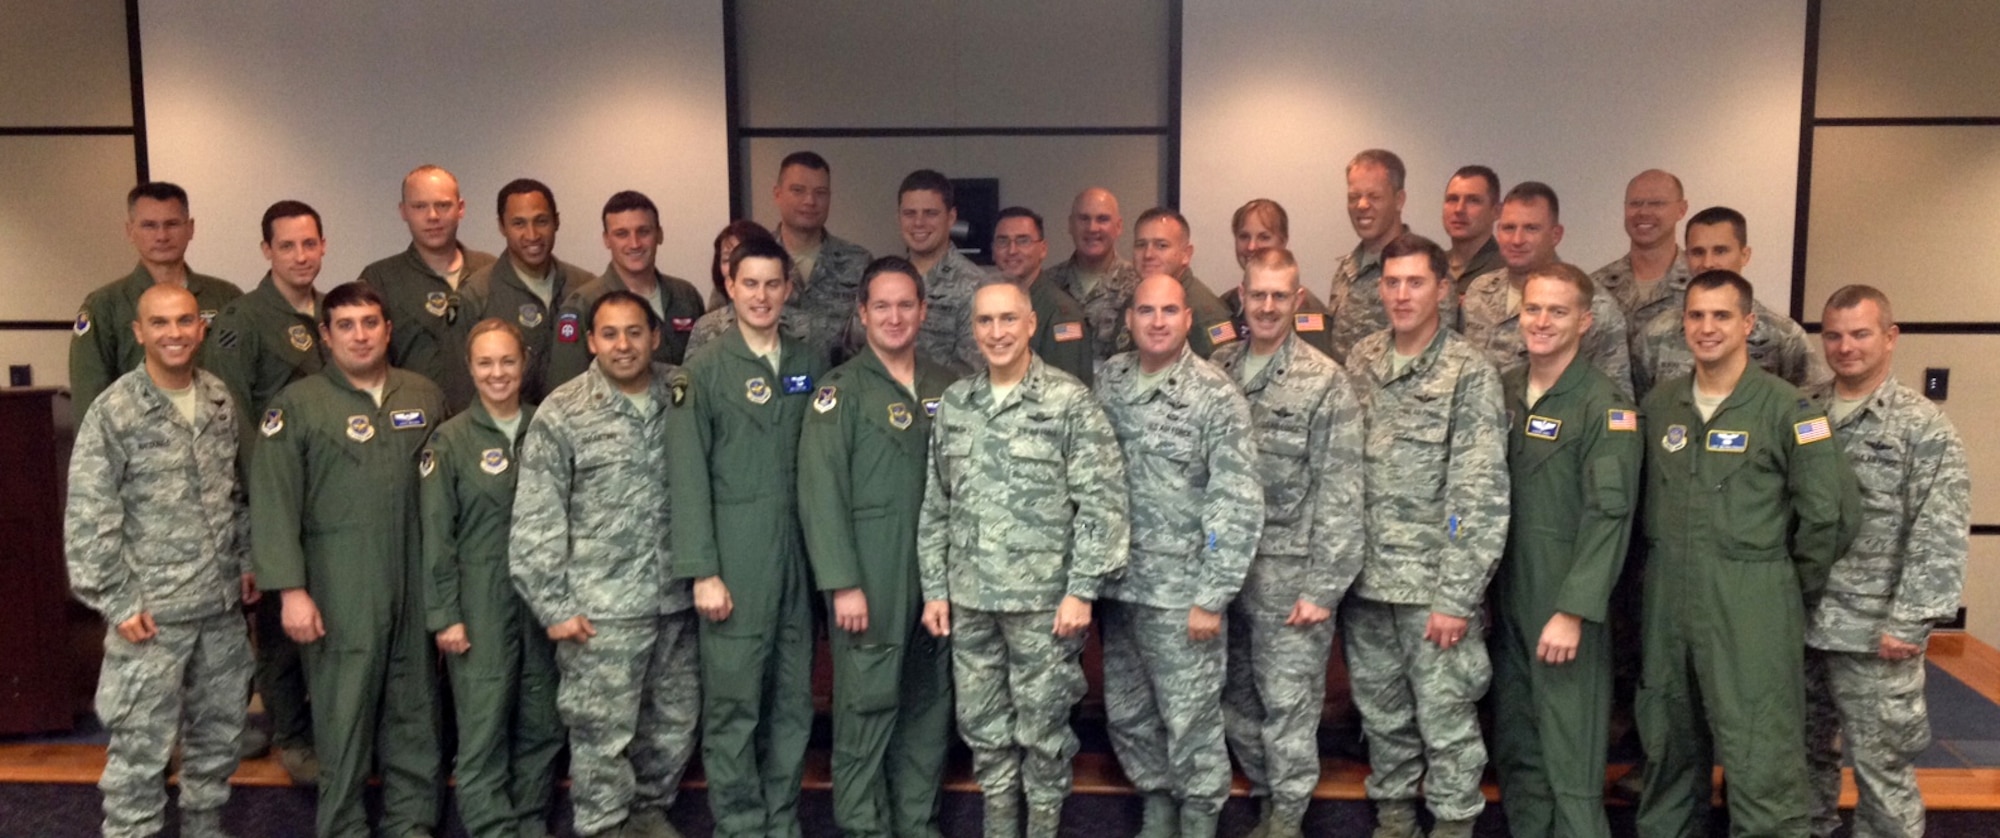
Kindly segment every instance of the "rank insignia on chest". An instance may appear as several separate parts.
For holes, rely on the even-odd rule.
[[[1524,432],[1527,437],[1551,441],[1557,440],[1562,426],[1562,420],[1529,414]]]
[[[367,442],[375,436],[375,429],[367,415],[355,415],[349,417],[346,423],[346,433],[349,438],[358,442]]]
[[[274,408],[265,411],[260,427],[260,433],[266,437],[274,436],[284,428],[284,416],[282,410]]]
[[[1826,417],[1819,417],[1807,421],[1794,424],[1795,439],[1797,444],[1803,445],[1831,438],[1832,433],[1829,421]]]
[[[757,377],[747,380],[746,385],[746,397],[749,402],[760,405],[768,402],[771,397],[771,391],[764,377]]]
[[[397,430],[427,427],[427,421],[424,411],[420,409],[392,411],[391,418],[392,428]]]
[[[671,327],[674,332],[679,333],[687,333],[692,331],[695,322],[695,318],[689,317],[675,317],[671,319]]]
[[[782,377],[783,393],[787,395],[803,394],[811,391],[814,386],[810,375],[792,375]]]
[[[1295,316],[1295,330],[1301,332],[1319,332],[1324,331],[1324,316],[1319,313],[1300,313]]]
[[[1687,428],[1683,425],[1676,424],[1670,426],[1661,441],[1663,449],[1671,453],[1681,451],[1687,445]]]
[[[310,351],[313,347],[313,338],[309,329],[302,324],[294,324],[288,327],[287,334],[290,345],[299,351]]]
[[[934,418],[937,414],[940,400],[935,398],[922,400],[923,408],[927,416]]]
[[[1237,332],[1233,322],[1229,321],[1223,321],[1207,327],[1207,333],[1212,343],[1224,343],[1235,340],[1237,336]]]
[[[566,312],[557,317],[556,336],[558,341],[564,343],[574,343],[578,341],[580,330],[580,318],[576,313]]]
[[[812,403],[813,409],[819,413],[825,413],[837,407],[837,387],[829,385],[819,388]]]
[[[1638,420],[1636,411],[1620,409],[1608,409],[1607,414],[1607,431],[1615,431],[1636,432],[1638,428]]]
[[[1712,430],[1708,432],[1705,446],[1707,450],[1716,452],[1737,453],[1747,452],[1748,432],[1717,430]]]
[[[434,450],[426,448],[419,454],[418,469],[420,477],[426,478],[431,476],[435,470],[436,460]]]
[[[484,449],[481,455],[480,466],[481,470],[490,475],[497,475],[503,473],[508,468],[510,463],[503,449],[497,448]]]
[[[445,292],[433,291],[426,295],[424,307],[426,312],[433,316],[441,317],[445,315],[449,307],[449,298]]]
[[[1075,341],[1084,338],[1083,325],[1079,322],[1064,322],[1054,324],[1052,331],[1053,340],[1058,343]]]
[[[518,311],[518,322],[522,327],[532,329],[540,326],[544,319],[544,312],[540,305],[530,303],[521,305]]]
[[[890,425],[900,430],[908,429],[912,425],[914,418],[912,413],[906,404],[899,402],[888,406],[887,411]]]
[[[73,331],[76,336],[81,336],[86,335],[90,330],[92,325],[87,311],[80,311],[73,325]]]

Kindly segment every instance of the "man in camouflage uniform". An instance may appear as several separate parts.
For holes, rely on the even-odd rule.
[[[1639,328],[1662,310],[1680,311],[1679,299],[1691,274],[1678,240],[1678,225],[1688,208],[1681,182],[1675,175],[1651,168],[1633,177],[1625,189],[1622,221],[1630,243],[1629,253],[1591,273],[1591,279],[1618,302],[1631,328],[1635,351]]]
[[[173,183],[151,182],[136,186],[127,193],[128,217],[124,231],[139,255],[139,264],[130,275],[101,286],[86,297],[74,324],[68,364],[73,413],[79,423],[92,401],[116,379],[143,364],[144,352],[125,325],[136,320],[139,297],[154,285],[171,285],[185,288],[195,296],[202,319],[209,322],[228,303],[243,294],[234,283],[190,271],[184,257],[195,231],[185,190]],[[196,364],[202,363],[201,352],[196,352]]]
[[[661,324],[649,303],[628,291],[614,290],[599,298],[589,313],[593,364],[585,373],[555,389],[534,414],[522,449],[509,552],[510,573],[516,588],[557,646],[558,709],[570,733],[572,792],[575,828],[584,836],[677,837],[664,814],[676,797],[682,772],[695,747],[699,704],[694,616],[689,586],[671,575],[664,424],[683,401],[687,383],[676,368],[653,361]]]
[[[559,333],[553,315],[558,303],[597,278],[585,270],[556,258],[553,252],[561,219],[551,190],[539,181],[523,178],[508,182],[498,193],[498,225],[508,247],[502,259],[469,276],[461,286],[457,335],[488,316],[515,322],[528,343],[521,398],[525,404],[538,404],[554,386],[564,383],[553,378],[551,362]]]
[[[282,620],[287,635],[301,646],[321,774],[318,784],[317,832],[340,838],[368,833],[363,797],[372,772],[382,777],[382,835],[427,835],[436,827],[442,782],[434,647],[424,627],[417,464],[420,449],[443,411],[442,393],[426,378],[389,366],[386,355],[391,329],[380,297],[365,283],[348,282],[327,293],[320,311],[320,337],[334,363],[282,390],[262,414],[249,480],[253,531],[252,552],[259,586],[282,598]]]
[[[299,201],[279,201],[267,209],[262,220],[263,252],[272,268],[253,291],[227,304],[216,318],[206,341],[206,366],[226,384],[237,408],[242,440],[239,465],[247,474],[248,456],[254,449],[256,422],[272,399],[287,385],[321,371],[325,350],[315,335],[319,298],[313,285],[321,269],[325,243],[318,213]],[[298,647],[283,631],[280,602],[274,597],[256,605],[257,683],[282,763],[296,784],[315,783],[320,768],[313,748],[310,713]]]
[[[444,391],[448,411],[456,414],[475,399],[461,335],[477,320],[463,320],[459,295],[467,278],[495,264],[495,256],[466,247],[457,237],[465,206],[456,177],[441,167],[426,164],[411,171],[402,181],[398,212],[411,234],[411,245],[403,252],[377,260],[364,268],[359,277],[384,299],[386,317],[396,325],[389,349],[390,365],[428,377]]]
[[[1029,209],[1017,206],[1003,209],[997,217],[993,241],[996,268],[1028,291],[1038,325],[1030,341],[1030,350],[1048,364],[1071,374],[1087,385],[1094,381],[1095,349],[1086,314],[1080,303],[1053,283],[1043,279],[1043,262],[1048,254],[1042,218]]]
[[[1264,491],[1264,528],[1244,584],[1228,613],[1228,663],[1222,697],[1226,739],[1261,806],[1262,838],[1296,838],[1320,772],[1316,733],[1322,712],[1335,609],[1359,571],[1365,550],[1360,409],[1344,370],[1293,332],[1302,297],[1296,261],[1288,249],[1272,248],[1251,254],[1238,297],[1246,302],[1247,340],[1220,348],[1212,360],[1242,389],[1249,400]]]
[[[921,628],[922,597],[918,582],[915,530],[922,501],[931,418],[950,379],[948,371],[917,356],[915,345],[925,313],[923,284],[917,269],[901,257],[883,257],[865,271],[859,308],[868,346],[821,381],[828,394],[805,419],[799,450],[800,517],[817,588],[828,593],[834,673],[832,764],[835,821],[845,835],[916,838],[937,833],[937,803],[951,717],[949,645]]]
[[[1503,201],[1495,231],[1505,265],[1470,280],[1459,306],[1459,332],[1494,364],[1503,375],[1528,365],[1529,355],[1522,332],[1521,310],[1524,285],[1530,273],[1560,264],[1556,251],[1563,234],[1556,192],[1541,182],[1528,181],[1511,188]],[[1590,296],[1591,316],[1580,350],[1585,361],[1604,373],[1628,399],[1631,375],[1626,322],[1618,303],[1610,294]]]
[[[1116,197],[1102,187],[1090,187],[1079,193],[1073,201],[1068,218],[1068,227],[1074,251],[1068,259],[1047,269],[1044,280],[1077,300],[1084,309],[1096,359],[1099,364],[1129,347],[1118,347],[1118,339],[1122,331],[1125,311],[1140,277],[1135,266],[1118,255],[1116,247],[1124,229],[1122,213]]]
[[[1751,285],[1736,273],[1710,270],[1691,279],[1685,302],[1684,333],[1696,361],[1695,374],[1663,382],[1642,403],[1642,426],[1647,453],[1643,518],[1648,549],[1644,571],[1643,670],[1636,712],[1647,761],[1636,821],[1643,836],[1682,836],[1706,833],[1713,765],[1720,764],[1729,780],[1729,826],[1738,835],[1803,835],[1808,830],[1810,793],[1803,732],[1806,724],[1804,674],[1805,603],[1821,596],[1830,566],[1844,552],[1858,525],[1859,501],[1854,478],[1824,413],[1783,381],[1749,363],[1746,348],[1754,317]]]
[[[1442,205],[1442,224],[1451,242],[1448,252],[1449,277],[1458,296],[1463,297],[1471,281],[1481,275],[1504,266],[1497,242],[1492,234],[1501,198],[1500,183],[1497,174],[1489,167],[1477,164],[1460,167],[1448,181]]]
[[[1634,321],[1632,362],[1635,391],[1643,399],[1654,386],[1673,377],[1690,374],[1696,365],[1682,334],[1681,307],[1688,287],[1684,278],[1669,275],[1667,282],[1680,281],[1679,287],[1669,284],[1662,291],[1673,304],[1652,315],[1646,322]],[[1813,349],[1803,328],[1789,317],[1772,311],[1758,302],[1753,302],[1754,318],[1747,348],[1751,362],[1797,387],[1808,388],[1824,384],[1832,377],[1822,356]],[[1711,207],[1696,214],[1687,222],[1685,256],[1690,277],[1712,270],[1741,273],[1750,261],[1751,249],[1747,244],[1747,223],[1741,213],[1726,207]]]
[[[1086,690],[1080,659],[1093,601],[1126,564],[1130,537],[1125,476],[1116,438],[1090,390],[1026,350],[1035,321],[1027,295],[1006,279],[993,278],[975,293],[972,323],[987,369],[947,387],[933,426],[927,482],[917,533],[925,627],[936,637],[952,636],[952,663],[960,734],[969,744],[985,803],[984,834],[1011,838],[1021,833],[1021,802],[1026,797],[1028,838],[1055,838],[1078,744],[1068,714]]]
[[[1925,649],[1931,624],[1954,615],[1964,581],[1969,525],[1969,481],[1966,451],[1956,429],[1936,406],[1893,378],[1890,369],[1897,333],[1888,299],[1872,286],[1846,286],[1830,296],[1823,313],[1821,336],[1835,379],[1808,394],[1829,418],[1858,479],[1863,499],[1861,529],[1850,549],[1833,565],[1824,594],[1809,613],[1805,637],[1813,834],[1828,837],[1840,826],[1838,806],[1842,746],[1852,755],[1859,798],[1855,813],[1856,835],[1914,837],[1924,835],[1924,809],[1912,761],[1931,741],[1924,695]]]
[[[1140,282],[1127,318],[1136,350],[1112,357],[1096,387],[1126,459],[1133,538],[1127,572],[1104,587],[1104,678],[1108,732],[1123,771],[1145,798],[1143,836],[1211,837],[1229,788],[1230,770],[1223,732],[1221,693],[1226,655],[1224,611],[1241,586],[1263,528],[1262,488],[1254,469],[1256,458],[1248,404],[1226,374],[1193,353],[1187,336],[1194,319],[1179,281],[1169,274],[1153,274]]]
[[[902,180],[897,195],[899,229],[908,260],[924,273],[928,312],[917,345],[919,355],[960,375],[977,367],[981,359],[972,335],[969,321],[972,292],[988,272],[959,253],[951,236],[957,218],[955,191],[946,176],[928,168],[912,172]]]
[[[70,465],[64,541],[71,589],[109,625],[95,708],[111,734],[100,784],[105,818],[101,833],[109,838],[142,838],[165,829],[166,773],[177,735],[181,735],[181,836],[218,838],[246,717],[244,697],[253,661],[237,603],[258,598],[247,564],[248,514],[235,465],[238,417],[223,382],[194,366],[204,329],[196,297],[181,287],[162,284],[141,293],[130,329],[144,354],[142,366],[117,378],[83,415]]]
[[[1377,804],[1377,838],[1418,835],[1416,803],[1420,789],[1438,823],[1431,836],[1465,838],[1485,805],[1478,783],[1487,759],[1475,712],[1491,676],[1481,613],[1483,593],[1504,548],[1509,508],[1500,377],[1477,349],[1440,324],[1439,301],[1451,294],[1444,251],[1422,237],[1404,233],[1387,242],[1381,251],[1380,300],[1391,326],[1356,343],[1348,364],[1363,411],[1368,552],[1342,617],[1342,633],[1355,703],[1361,710],[1372,770],[1365,791]]]
[[[1382,248],[1408,231],[1401,217],[1407,195],[1404,189],[1406,170],[1400,158],[1391,151],[1370,148],[1357,154],[1346,169],[1347,209],[1353,229],[1361,241],[1337,264],[1326,303],[1332,312],[1332,357],[1352,369],[1347,357],[1355,343],[1390,326],[1379,284],[1382,271]],[[1439,294],[1440,323],[1447,329],[1457,322],[1457,293]]]
[[[592,330],[587,315],[598,299],[614,290],[624,289],[645,300],[662,322],[661,342],[652,359],[665,364],[682,364],[693,327],[706,308],[699,291],[688,281],[658,271],[657,254],[662,235],[656,206],[646,195],[633,191],[622,191],[608,199],[602,214],[604,244],[611,253],[611,262],[603,275],[570,291],[558,310],[549,373],[551,386],[557,386],[583,373],[591,364],[587,336]]]
[[[1156,207],[1143,212],[1134,226],[1134,257],[1139,274],[1143,279],[1158,275],[1175,279],[1180,286],[1190,318],[1184,341],[1199,358],[1206,359],[1219,347],[1236,341],[1240,336],[1229,308],[1192,272],[1191,263],[1194,252],[1189,223],[1179,212],[1166,207]],[[1136,337],[1131,331],[1129,320],[1121,328],[1116,339],[1121,353],[1131,351],[1136,346]]]
[[[1507,436],[1512,502],[1507,550],[1493,584],[1493,759],[1510,830],[1518,836],[1610,838],[1602,798],[1609,724],[1612,651],[1606,625],[1612,588],[1626,556],[1644,456],[1636,407],[1615,382],[1582,357],[1582,345],[1592,328],[1594,285],[1578,268],[1560,263],[1530,270],[1523,286],[1519,318],[1529,363],[1502,375],[1510,425]]]

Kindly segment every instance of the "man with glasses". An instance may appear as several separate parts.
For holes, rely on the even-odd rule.
[[[1087,385],[1093,383],[1094,345],[1084,309],[1074,298],[1051,282],[1041,281],[1047,248],[1042,217],[1027,208],[1016,206],[1001,210],[996,223],[993,244],[995,262],[1000,271],[1027,291],[1036,317],[1037,326],[1029,341],[1029,350],[1049,364],[1070,373]]]

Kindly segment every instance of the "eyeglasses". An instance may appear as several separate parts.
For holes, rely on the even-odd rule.
[[[1042,238],[1026,236],[1018,236],[1014,237],[996,237],[993,241],[995,250],[1026,249],[1044,240]]]

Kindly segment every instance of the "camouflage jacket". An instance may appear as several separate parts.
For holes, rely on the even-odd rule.
[[[1384,329],[1356,344],[1349,368],[1364,415],[1364,458],[1369,549],[1354,593],[1379,602],[1429,605],[1434,612],[1463,617],[1475,613],[1504,548],[1509,516],[1509,476],[1506,465],[1504,403],[1499,375],[1478,351],[1456,333],[1440,328],[1429,346],[1398,376],[1392,377],[1392,332]]]
[[[85,413],[71,455],[64,534],[69,580],[76,597],[114,626],[147,611],[158,621],[188,621],[225,612],[239,603],[241,574],[248,572],[249,516],[235,461],[239,443],[238,416],[223,381],[204,371],[196,370],[197,413],[192,427],[142,367],[116,378]]]
[[[828,367],[843,362],[859,345],[860,333],[855,321],[862,273],[873,258],[865,248],[825,232],[819,254],[810,276],[801,276],[794,267],[792,292],[785,313],[797,315],[787,318],[786,334],[799,338],[819,353]],[[690,358],[695,347],[691,341],[686,352]]]
[[[924,281],[928,307],[917,341],[917,350],[920,356],[957,374],[985,367],[985,362],[972,338],[971,313],[974,290],[990,271],[975,264],[951,247],[947,247],[945,254],[926,274]]]
[[[1473,279],[1460,303],[1458,329],[1465,339],[1481,350],[1503,376],[1527,365],[1527,350],[1520,332],[1520,297],[1512,291],[1507,268],[1503,267]],[[1610,294],[1598,289],[1591,301],[1592,325],[1582,337],[1578,355],[1611,379],[1626,399],[1631,399],[1631,369],[1627,324],[1619,304]]]
[[[1246,383],[1240,370],[1250,350],[1248,341],[1220,348],[1212,360],[1243,389],[1250,405],[1258,457],[1257,473],[1263,477],[1265,522],[1257,553],[1258,560],[1306,562],[1315,587],[1297,592],[1299,597],[1323,608],[1333,609],[1359,573],[1366,550],[1362,456],[1362,415],[1347,374],[1333,361],[1296,334],[1287,338],[1263,369]]]
[[[1803,390],[1832,381],[1831,371],[1803,328],[1789,317],[1773,311],[1753,300],[1755,319],[1747,344],[1752,363]],[[1682,324],[1686,285],[1684,281],[1680,288],[1668,288],[1669,305],[1664,305],[1645,322],[1633,325],[1632,377],[1636,392],[1642,397],[1663,381],[1693,373],[1693,358],[1685,343]]]
[[[570,290],[557,309],[555,334],[549,371],[551,387],[559,385],[583,373],[593,363],[587,338],[591,328],[591,312],[597,302],[614,291],[629,290],[613,265],[596,279]],[[661,319],[660,344],[651,357],[656,363],[677,364],[683,363],[691,334],[698,319],[704,315],[705,307],[699,292],[688,281],[654,270],[661,310],[655,310]]]
[[[1125,310],[1129,304],[1140,278],[1136,268],[1129,260],[1118,258],[1111,269],[1086,294],[1082,289],[1084,273],[1074,254],[1069,259],[1045,269],[1039,282],[1048,282],[1076,299],[1084,308],[1097,358],[1100,363],[1120,351],[1116,343],[1123,329]]]
[[[1835,424],[1835,432],[1859,481],[1862,506],[1861,529],[1847,551],[1834,563],[1824,593],[1809,618],[1806,640],[1814,649],[1874,653],[1883,633],[1922,646],[1933,622],[1951,618],[1958,606],[1966,567],[1970,512],[1968,460],[1964,446],[1953,425],[1935,405],[1890,377],[1859,408]],[[1830,409],[1835,398],[1831,384],[1815,388],[1809,395],[1819,408]]]
[[[1608,291],[1621,308],[1631,332],[1628,336],[1633,353],[1637,351],[1638,327],[1652,319],[1659,311],[1670,308],[1677,310],[1690,277],[1684,251],[1677,250],[1676,255],[1665,275],[1658,281],[1643,283],[1636,278],[1629,253],[1593,272],[1591,278],[1601,291]]]
[[[1381,301],[1379,281],[1382,273],[1382,260],[1379,252],[1366,252],[1363,244],[1358,244],[1351,252],[1343,256],[1336,267],[1326,302],[1332,313],[1332,357],[1350,370],[1356,369],[1349,356],[1358,342],[1390,325],[1386,309]],[[1440,323],[1448,328],[1458,322],[1456,293],[1440,294]]]
[[[1156,387],[1144,386],[1137,352],[1116,355],[1105,366],[1096,389],[1120,444],[1126,463],[1132,541],[1127,572],[1102,590],[1102,597],[1160,608],[1197,607],[1219,613],[1240,589],[1262,535],[1264,522],[1263,489],[1255,469],[1258,460],[1249,404],[1226,374],[1185,347]]]
[[[982,372],[947,386],[933,425],[927,481],[918,532],[918,556],[923,598],[986,611],[1027,612],[1054,610],[1066,594],[1092,601],[1127,565],[1131,535],[1124,466],[1115,435],[1102,409],[1081,382],[1035,358],[1023,380],[1001,402],[994,402],[989,373]]]
[[[508,551],[510,572],[518,591],[543,625],[553,625],[581,614],[594,618],[644,618],[691,608],[692,598],[688,583],[671,578],[665,424],[686,381],[678,367],[655,363],[652,370],[650,414],[644,415],[593,365],[582,375],[556,388],[533,415],[519,455],[519,472]]]

